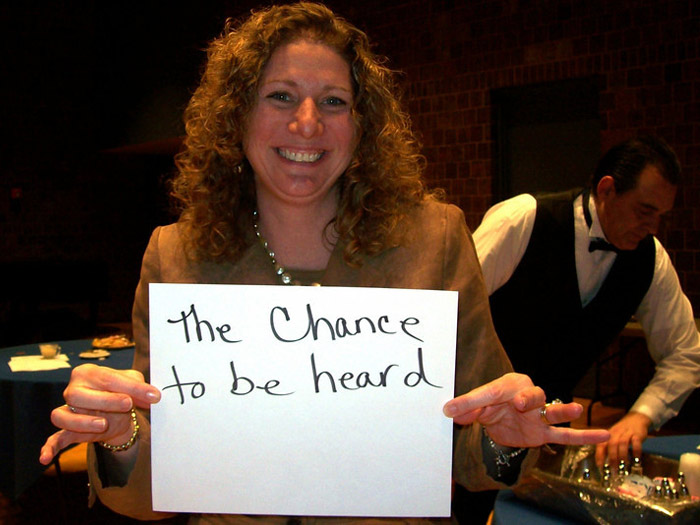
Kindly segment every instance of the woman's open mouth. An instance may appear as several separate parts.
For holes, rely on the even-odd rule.
[[[326,153],[322,151],[318,152],[297,152],[287,149],[277,148],[277,153],[281,156],[286,159],[294,162],[305,163],[312,163],[317,161]]]

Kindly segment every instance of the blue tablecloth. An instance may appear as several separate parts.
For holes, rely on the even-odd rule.
[[[498,493],[494,506],[493,525],[580,525],[580,522],[543,509],[533,504],[519,499],[509,490],[503,490]],[[654,454],[678,460],[681,454],[688,452],[697,452],[697,447],[700,443],[700,435],[679,435],[677,436],[651,437],[644,442],[643,449],[645,453]]]
[[[700,435],[677,435],[675,436],[653,437],[646,440],[643,445],[643,451],[647,453],[679,460],[681,455],[688,452],[699,452],[697,448],[700,444]]]
[[[19,355],[39,355],[38,345],[32,344],[0,349],[0,491],[10,497],[15,498],[36,481],[46,467],[40,464],[38,460],[40,449],[48,436],[57,430],[50,422],[50,411],[64,403],[62,393],[69,381],[72,368],[38,372],[12,372],[8,365],[10,358]],[[90,362],[119,369],[130,369],[133,359],[133,348],[111,351],[111,355],[104,360],[87,360],[80,358],[78,354],[91,348],[91,340],[75,340],[71,341],[58,341],[62,348],[62,353],[68,356],[71,367]]]
[[[580,525],[580,522],[575,521],[552,512],[543,509],[532,504],[519,499],[511,490],[500,490],[495,501],[492,525],[575,525]]]

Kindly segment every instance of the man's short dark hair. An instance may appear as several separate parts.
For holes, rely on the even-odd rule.
[[[677,157],[673,150],[662,138],[648,135],[633,138],[614,146],[604,154],[598,163],[591,180],[591,189],[595,196],[598,183],[606,175],[613,177],[616,193],[623,193],[634,188],[638,181],[640,173],[649,165],[655,166],[665,180],[674,185],[678,185],[681,177],[681,168]]]

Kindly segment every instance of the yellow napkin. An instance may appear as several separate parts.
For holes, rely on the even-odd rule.
[[[52,359],[45,359],[40,355],[18,356],[11,357],[8,365],[13,372],[40,371],[44,371],[71,367],[68,356],[64,354],[62,354]]]

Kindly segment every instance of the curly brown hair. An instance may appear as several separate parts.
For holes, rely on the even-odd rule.
[[[349,166],[339,180],[339,203],[334,225],[345,246],[344,257],[350,264],[360,264],[363,256],[376,254],[386,247],[388,235],[409,209],[434,194],[427,191],[422,181],[425,160],[419,152],[420,147],[411,129],[409,116],[402,109],[393,72],[384,66],[384,59],[373,54],[366,35],[321,4],[299,3],[292,5],[275,6],[255,12],[241,24],[229,20],[222,35],[209,45],[207,64],[200,83],[185,112],[186,131],[185,148],[176,158],[178,174],[172,182],[171,193],[181,211],[180,220],[185,241],[195,257],[210,260],[236,260],[247,246],[249,222],[239,217],[250,217],[255,207],[255,189],[253,172],[244,155],[243,142],[249,116],[256,102],[258,82],[273,52],[282,45],[302,37],[327,44],[349,63],[355,92],[352,114],[358,133],[359,141]]]

